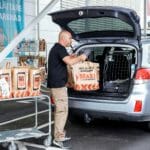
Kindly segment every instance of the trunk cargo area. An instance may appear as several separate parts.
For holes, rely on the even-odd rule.
[[[137,54],[135,49],[130,47],[124,47],[116,46],[114,47],[108,46],[106,47],[97,46],[93,47],[88,47],[80,50],[81,53],[87,49],[92,51],[91,52],[88,59],[93,62],[99,63],[100,69],[99,73],[100,79],[99,83],[100,89],[95,91],[75,91],[74,89],[70,88],[68,89],[69,93],[69,96],[83,98],[103,99],[110,100],[108,99],[115,100],[124,100],[129,94],[132,88],[133,83],[133,79],[135,72],[136,68]]]

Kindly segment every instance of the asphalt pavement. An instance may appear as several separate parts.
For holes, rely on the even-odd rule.
[[[72,148],[70,149],[75,150],[150,150],[150,132],[144,128],[144,124],[132,122],[116,121],[104,120],[98,119],[89,124],[85,124],[82,119],[77,118],[76,121],[72,122],[68,121],[66,127],[67,135],[72,137],[71,141],[68,143]],[[4,122],[3,121],[12,119],[21,115],[26,115],[26,114],[34,112],[34,104],[32,103],[14,103],[12,102],[7,104],[2,102],[0,106],[0,122]],[[34,124],[33,118],[31,116],[31,118],[23,120],[18,123],[13,123],[9,125],[5,125],[4,127],[0,127],[1,131],[4,131],[9,129],[16,129],[20,127],[26,128],[24,127]],[[31,142],[37,144],[43,144],[43,138],[35,139],[31,139],[25,140],[27,142]],[[42,123],[47,122],[47,114],[44,114],[39,117],[39,122]],[[39,150],[37,149],[39,148],[28,147],[28,150]],[[41,110],[45,109],[45,106],[41,105],[40,106],[39,110]],[[3,150],[8,149],[1,146],[0,149]]]

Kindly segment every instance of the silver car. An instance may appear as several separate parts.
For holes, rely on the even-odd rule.
[[[76,91],[70,88],[68,91],[69,93],[69,98],[70,114],[77,114],[84,117],[86,122],[90,122],[91,118],[100,118],[121,119],[131,121],[147,121],[149,126],[150,116],[150,39],[146,38],[141,39],[141,30],[139,22],[139,17],[136,12],[130,9],[118,7],[85,7],[51,13],[52,18],[54,22],[61,26],[60,27],[69,31],[72,33],[74,39],[78,44],[74,47],[76,54],[85,52],[90,49],[89,59],[90,61],[99,63],[100,67],[100,82],[99,80],[100,89],[95,91]]]

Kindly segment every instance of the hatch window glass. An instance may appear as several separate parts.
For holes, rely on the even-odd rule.
[[[71,28],[72,31],[76,34],[80,34],[86,32],[91,32],[95,31],[93,32],[100,31],[121,31],[126,32],[133,33],[134,31],[133,27],[129,24],[117,18],[103,17],[101,18],[88,18],[78,19],[73,21],[68,24],[69,28]]]

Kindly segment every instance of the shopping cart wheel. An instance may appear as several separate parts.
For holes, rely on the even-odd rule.
[[[51,145],[52,141],[50,140],[52,140],[51,136],[48,136],[44,141],[44,145],[47,147]]]
[[[17,145],[15,143],[11,143],[8,147],[8,150],[17,150]]]
[[[18,150],[27,150],[27,148],[22,142],[18,142],[17,145]]]
[[[4,148],[7,148],[9,144],[8,142],[5,142],[0,145]]]

